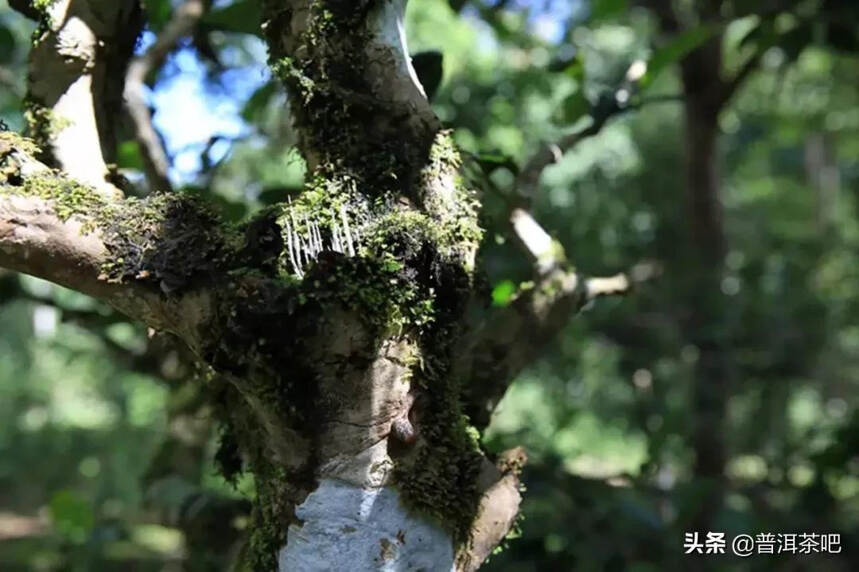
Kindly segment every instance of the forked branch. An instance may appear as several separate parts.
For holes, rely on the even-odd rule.
[[[463,354],[469,382],[466,399],[472,422],[481,429],[488,425],[492,413],[516,374],[535,359],[575,314],[587,304],[599,297],[626,294],[639,284],[658,276],[661,270],[660,265],[654,262],[642,262],[626,272],[609,277],[587,277],[577,272],[569,266],[563,247],[544,230],[529,212],[522,209],[514,209],[511,219],[519,242],[530,257],[534,267],[534,281],[524,285],[509,305],[492,310],[485,321],[476,329]]]

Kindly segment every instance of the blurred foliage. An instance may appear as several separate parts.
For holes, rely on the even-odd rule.
[[[483,196],[487,241],[482,252],[496,304],[506,305],[519,282],[529,279],[529,267],[506,235],[506,209],[517,167],[540,143],[581,128],[605,109],[606,96],[627,88],[631,110],[576,147],[546,172],[533,208],[537,217],[587,274],[612,273],[646,257],[663,261],[666,275],[626,299],[602,301],[568,326],[539,361],[520,376],[502,403],[484,442],[494,452],[523,443],[531,456],[524,475],[526,491],[520,537],[491,559],[488,571],[699,569],[683,556],[683,536],[700,504],[701,486],[692,471],[690,391],[698,350],[682,334],[686,219],[682,199],[683,129],[677,61],[717,31],[706,24],[669,39],[659,36],[652,13],[628,1],[412,0],[407,24],[411,49],[418,57],[440,118],[454,128]],[[791,13],[756,15],[757,2],[724,2],[725,62],[734,71],[755,56],[758,68],[720,119],[725,231],[730,249],[720,289],[730,302],[723,320],[735,367],[727,414],[727,499],[716,521],[725,533],[839,532],[845,550],[837,557],[711,559],[706,565],[719,570],[852,570],[859,557],[859,264],[859,67],[856,14],[851,2],[803,2]],[[151,344],[144,332],[86,298],[31,279],[0,274],[0,555],[0,570],[176,570],[190,544],[144,502],[145,476],[169,432],[179,396],[159,365],[142,374],[135,366]],[[182,184],[215,200],[234,220],[299,191],[304,175],[281,88],[269,81],[254,22],[256,1],[217,2],[184,52],[202,70],[207,96],[237,98],[234,122],[242,126],[242,136],[216,135],[198,150],[200,168]],[[20,105],[30,23],[0,6],[0,118],[20,129]],[[199,469],[201,487],[223,495],[238,495],[213,475],[214,435],[209,435]],[[147,1],[151,30],[157,33],[170,16],[170,1]],[[141,163],[134,141],[121,145],[121,164],[132,180]],[[152,82],[156,94],[182,71],[178,54]],[[649,62],[636,91],[623,82],[635,61]],[[245,94],[231,91],[241,73],[259,78]],[[840,17],[815,18],[824,9]]]

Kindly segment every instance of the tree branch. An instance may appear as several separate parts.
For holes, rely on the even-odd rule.
[[[305,104],[291,106],[300,147],[312,172],[321,164],[346,162],[345,166],[360,173],[367,170],[369,156],[384,149],[396,149],[402,169],[417,168],[426,160],[425,152],[442,126],[428,102],[411,60],[403,31],[406,0],[332,2],[327,23],[320,18],[317,3],[306,0],[288,0],[284,2],[266,3],[262,28],[268,42],[272,61],[281,62],[273,69],[285,84],[293,100]],[[336,41],[307,42],[307,29],[336,34]],[[338,143],[353,133],[361,143],[345,149]],[[341,73],[329,73],[330,66],[336,66]],[[412,149],[421,150],[413,156],[407,156]]]
[[[623,272],[610,277],[598,277],[585,279],[585,297],[588,302],[604,296],[624,295],[633,290],[636,285],[646,282],[658,277],[662,272],[662,267],[659,263],[652,261],[646,261],[636,265],[627,272]]]
[[[491,415],[515,376],[536,357],[541,349],[546,347],[567,322],[570,316],[579,311],[586,302],[586,293],[578,274],[557,267],[543,277],[538,283],[526,285],[508,306],[492,309],[486,319],[472,333],[462,355],[465,363],[460,362],[459,367],[466,370],[464,377],[468,379],[465,398],[466,410],[472,423],[480,430],[488,426]]]
[[[170,161],[161,139],[152,122],[152,115],[146,101],[145,94],[146,79],[154,71],[161,67],[169,54],[178,44],[180,40],[191,32],[202,16],[206,6],[204,0],[187,0],[174,11],[172,17],[154,42],[145,53],[133,59],[128,68],[125,78],[124,96],[127,109],[134,126],[136,139],[139,145],[144,163],[145,174],[151,190],[171,191],[172,187],[168,175]]]
[[[485,460],[478,482],[478,488],[482,493],[477,514],[472,524],[470,534],[471,541],[462,548],[456,558],[458,572],[473,572],[481,566],[514,527],[519,513],[521,498],[519,473],[528,459],[523,448],[515,448],[502,453],[495,465]]]
[[[639,263],[628,272],[609,277],[586,277],[569,268],[563,247],[546,233],[527,211],[515,208],[512,218],[520,240],[525,246],[535,264],[535,282],[526,284],[509,306],[493,309],[485,321],[473,333],[463,353],[468,363],[458,365],[468,370],[467,411],[473,423],[481,429],[488,425],[491,415],[513,378],[544,349],[574,315],[590,302],[600,297],[626,294],[638,284],[660,275],[661,266],[653,262]]]
[[[94,191],[49,168],[32,157],[36,147],[13,133],[0,133],[0,267],[36,276],[104,301],[131,318],[137,319],[156,329],[176,333],[193,347],[211,311],[209,294],[202,290],[167,297],[154,283],[141,280],[110,279],[106,272],[127,254],[112,248],[106,239],[105,219],[125,233],[123,226],[136,219],[139,224],[143,208],[140,204],[105,200]],[[154,218],[147,233],[149,242],[141,247],[156,251],[171,240],[168,236],[171,230]],[[152,232],[162,234],[156,243],[152,241]],[[141,272],[152,273],[141,266]]]
[[[525,163],[516,180],[515,187],[520,195],[527,199],[533,198],[536,194],[540,179],[545,169],[553,164],[558,163],[566,153],[582,141],[599,133],[608,121],[610,119],[626,110],[619,106],[614,106],[611,111],[594,117],[592,122],[585,129],[568,134],[557,141],[542,144],[536,153]]]
[[[514,208],[510,216],[510,222],[515,235],[521,247],[529,256],[539,276],[544,276],[557,267],[559,263],[563,262],[562,257],[559,257],[560,247],[543,228],[539,225],[530,212],[520,208]]]
[[[0,266],[39,277],[105,301],[133,318],[146,314],[154,326],[165,326],[164,321],[155,318],[159,313],[151,310],[161,305],[157,295],[129,285],[115,285],[99,279],[103,265],[110,260],[107,249],[97,233],[85,233],[84,228],[92,222],[85,217],[74,217],[64,221],[58,216],[51,201],[43,198],[9,193],[5,187],[0,194]]]
[[[599,297],[626,294],[637,283],[651,279],[661,271],[655,263],[640,263],[629,272],[601,278],[587,278],[571,269],[563,246],[549,235],[523,205],[527,205],[536,193],[540,178],[545,168],[561,159],[565,153],[585,139],[597,135],[612,118],[650,103],[680,101],[678,95],[656,96],[630,103],[629,98],[646,68],[637,62],[628,69],[625,84],[603,100],[592,114],[592,121],[586,128],[566,136],[554,143],[545,144],[525,164],[515,182],[520,199],[512,201],[509,221],[517,242],[530,259],[534,267],[535,283],[529,284],[508,307],[495,309],[474,334],[464,353],[470,381],[466,399],[471,420],[479,428],[486,427],[492,412],[515,375],[536,357],[539,351],[549,343],[573,315],[585,305]]]
[[[624,83],[613,92],[602,97],[590,112],[590,122],[586,127],[566,135],[554,142],[543,143],[539,148],[524,164],[515,181],[515,188],[526,203],[536,195],[540,179],[545,169],[551,165],[559,162],[564,155],[584,140],[596,135],[613,119],[627,112],[639,109],[647,104],[683,101],[680,95],[659,95],[631,100],[638,82],[646,71],[646,64],[642,61],[636,61],[628,69]]]
[[[52,165],[61,169],[76,180],[90,186],[103,197],[121,197],[121,193],[109,180],[111,175],[109,165],[114,162],[116,146],[115,120],[121,99],[121,85],[116,82],[116,72],[122,75],[132,53],[141,21],[139,3],[135,0],[100,2],[93,0],[54,0],[38,12],[43,25],[30,53],[28,118],[33,135],[39,142]],[[106,45],[112,49],[102,49]]]

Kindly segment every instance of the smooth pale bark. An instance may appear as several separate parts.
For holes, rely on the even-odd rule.
[[[110,173],[109,164],[114,162],[116,141],[114,127],[121,104],[122,77],[113,77],[123,70],[135,43],[139,26],[139,7],[135,0],[55,0],[47,5],[41,15],[45,27],[34,45],[30,55],[29,94],[31,101],[31,124],[41,136],[54,164],[79,182],[92,186],[99,193],[107,197],[118,197],[118,189],[108,180]],[[102,49],[103,44],[110,44],[111,50]]]
[[[394,487],[367,489],[325,478],[296,510],[296,515],[304,524],[290,527],[287,544],[280,553],[279,568],[281,572],[290,571],[323,572],[332,569],[332,563],[337,563],[345,569],[358,570],[455,572],[453,543],[442,528],[417,516],[406,508]]]

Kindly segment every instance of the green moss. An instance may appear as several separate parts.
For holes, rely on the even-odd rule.
[[[278,571],[277,555],[286,542],[286,533],[289,522],[287,515],[291,513],[290,499],[283,494],[289,489],[290,476],[281,469],[267,463],[256,467],[257,482],[259,483],[257,491],[258,496],[253,515],[255,525],[252,530],[249,539],[249,557],[246,564],[249,571]]]
[[[322,323],[334,316],[357,317],[369,342],[349,359],[372,362],[382,341],[401,336],[415,342],[415,352],[409,361],[411,381],[426,398],[420,408],[420,444],[396,459],[395,475],[407,503],[441,522],[463,544],[480,502],[476,484],[482,461],[478,438],[461,409],[461,382],[450,367],[465,308],[474,290],[473,259],[483,234],[477,218],[478,200],[458,173],[462,162],[448,131],[405,132],[391,119],[391,103],[374,101],[367,77],[365,17],[377,1],[317,0],[311,3],[302,35],[284,39],[281,31],[292,28],[291,13],[281,1],[264,2],[272,68],[299,104],[293,111],[311,169],[304,191],[290,203],[273,206],[244,226],[248,265],[229,272],[233,293],[223,299],[221,337],[203,352],[211,364],[247,382],[243,390],[255,396],[286,428],[307,432],[314,419],[327,418],[338,405],[319,395],[313,341]],[[314,475],[283,473],[260,444],[267,441],[252,413],[234,408],[227,412],[262,487],[259,492],[250,557],[254,571],[276,569],[276,558],[295,503],[303,501],[301,486],[314,486]],[[297,491],[294,498],[283,499],[283,491]],[[347,225],[353,244],[344,244]],[[290,246],[304,248],[299,257]]]
[[[471,525],[477,513],[480,497],[476,484],[483,460],[478,439],[474,435],[465,416],[461,414],[456,393],[456,384],[445,384],[438,379],[430,380],[442,385],[430,384],[426,389],[434,396],[430,407],[421,423],[421,435],[424,441],[408,460],[400,459],[395,468],[395,477],[406,503],[421,512],[434,518],[453,535],[456,544],[468,544]]]
[[[72,124],[72,120],[57,115],[53,110],[38,103],[31,99],[25,100],[25,107],[24,116],[27,123],[30,135],[37,145],[46,151],[49,148],[52,140],[63,130]]]
[[[163,293],[172,294],[202,280],[210,279],[231,265],[241,241],[235,230],[224,224],[210,208],[196,197],[180,194],[151,196],[145,199],[130,198],[123,201],[106,201],[92,189],[52,170],[18,179],[15,185],[0,187],[0,192],[39,197],[51,202],[57,217],[64,221],[76,216],[84,221],[82,232],[99,232],[110,254],[109,261],[103,265],[101,279],[113,282],[142,281],[158,286]]]
[[[483,237],[483,231],[478,222],[480,203],[475,190],[468,187],[459,172],[462,162],[461,157],[453,141],[451,131],[439,131],[428,153],[428,160],[420,175],[422,193],[421,201],[426,211],[440,223],[446,236],[447,242],[472,251],[476,250]]]
[[[107,246],[116,255],[110,265],[102,269],[108,280],[118,282],[137,280],[158,284],[163,292],[169,294],[185,289],[196,283],[216,280],[223,271],[233,265],[240,239],[234,229],[223,223],[215,212],[203,201],[192,195],[178,193],[153,195],[142,200],[130,198],[121,203],[110,203],[100,213],[98,224],[104,233]]]
[[[411,455],[398,461],[395,473],[407,503],[444,524],[460,542],[467,542],[467,533],[477,508],[476,478],[482,461],[477,436],[470,429],[459,400],[461,386],[450,370],[452,346],[457,343],[460,320],[472,289],[471,271],[462,252],[473,248],[476,236],[465,238],[455,219],[453,228],[420,211],[362,197],[354,180],[312,177],[303,195],[291,203],[270,208],[245,227],[255,236],[278,245],[270,250],[278,264],[238,269],[232,274],[239,299],[230,299],[222,314],[229,316],[218,348],[212,348],[211,360],[220,368],[232,368],[235,375],[248,380],[250,366],[258,371],[263,363],[266,373],[255,377],[249,388],[287,427],[302,428],[336,410],[339,405],[316,393],[314,364],[306,362],[318,324],[342,311],[359,318],[372,343],[365,349],[368,361],[376,354],[375,342],[404,335],[418,343],[411,363],[411,379],[429,399],[421,418],[422,443]],[[328,245],[333,227],[341,225],[345,215],[356,233],[355,254],[325,250],[306,263],[299,277],[283,259],[287,232],[298,233],[308,240],[311,226]],[[292,516],[268,511],[268,501],[260,497],[250,556],[256,570],[264,570],[283,543],[282,535]],[[251,466],[255,474],[271,473],[269,454],[262,450]],[[279,485],[287,491],[303,479],[313,482],[313,476],[293,475]],[[245,441],[265,442],[266,436],[250,436],[244,429]]]
[[[56,0],[32,0],[32,4],[33,8],[40,12],[46,11],[52,4],[56,2]]]
[[[34,30],[33,39],[34,45],[40,41],[43,34],[50,29],[51,23],[51,19],[49,11],[52,5],[56,3],[57,0],[31,0],[32,13],[31,16],[38,19],[38,27]]]
[[[31,155],[35,155],[39,150],[33,141],[13,132],[4,130],[0,130],[0,185],[7,184],[11,185],[20,181],[20,166],[19,161],[22,159],[17,154]]]
[[[367,84],[369,64],[365,48],[371,40],[365,26],[367,14],[378,4],[378,0],[345,2],[338,0],[320,0],[310,3],[306,27],[295,43],[298,47],[288,50],[281,36],[283,30],[289,29],[291,13],[282,7],[283,2],[270,1],[265,3],[266,29],[271,56],[270,67],[302,104],[293,108],[295,122],[302,135],[301,146],[314,157],[320,172],[327,176],[346,175],[363,185],[362,192],[379,196],[387,192],[402,192],[411,182],[417,164],[424,160],[421,149],[407,143],[408,137],[397,129],[385,128],[390,122],[390,102],[379,101],[368,95],[373,89]]]
[[[367,138],[359,119],[376,104],[344,93],[343,85],[361,91],[363,62],[359,54],[326,62],[326,36],[355,24],[352,15],[322,8],[328,2],[317,2],[303,43],[310,51],[300,59],[281,54],[274,69],[304,101],[298,120],[312,125],[308,147],[320,151],[302,194],[290,203],[272,206],[237,231],[225,226],[200,201],[184,195],[158,195],[145,199],[104,203],[86,188],[50,173],[27,182],[22,192],[53,200],[59,217],[86,216],[104,237],[113,258],[103,269],[103,279],[119,282],[142,281],[171,294],[193,287],[199,279],[218,283],[218,318],[209,346],[201,349],[208,364],[244,382],[243,390],[261,401],[284,428],[303,431],[338,406],[319,394],[310,344],[324,320],[340,311],[359,318],[370,341],[356,359],[372,360],[382,340],[404,335],[416,343],[409,376],[426,398],[420,416],[421,439],[415,448],[396,460],[395,476],[407,504],[436,519],[464,544],[480,498],[475,485],[482,461],[478,438],[461,410],[461,382],[451,369],[453,347],[459,340],[461,318],[474,289],[473,257],[483,233],[477,222],[477,199],[458,174],[460,159],[448,132],[439,132],[424,146],[409,146],[396,139]],[[242,396],[233,395],[219,413],[230,425],[222,462],[229,477],[237,471],[236,443],[248,459],[259,486],[249,553],[251,570],[276,570],[276,556],[293,515],[291,510],[314,481],[313,474],[287,474],[264,446],[269,438]],[[287,246],[297,236],[307,244],[313,235],[324,247],[303,260],[299,274]],[[342,244],[347,224],[353,239],[352,250]],[[340,237],[340,253],[333,249],[335,235]],[[274,19],[287,17],[278,7]]]
[[[39,152],[39,148],[34,141],[19,134],[12,131],[0,130],[0,156],[3,156],[12,151],[13,147],[29,155],[35,155]]]
[[[52,172],[47,172],[25,178],[21,187],[22,194],[29,196],[36,196],[53,202],[55,212],[60,219],[64,221],[75,215],[90,216],[94,213],[99,213],[104,206],[104,202],[90,188]],[[93,230],[89,226],[86,230]]]

